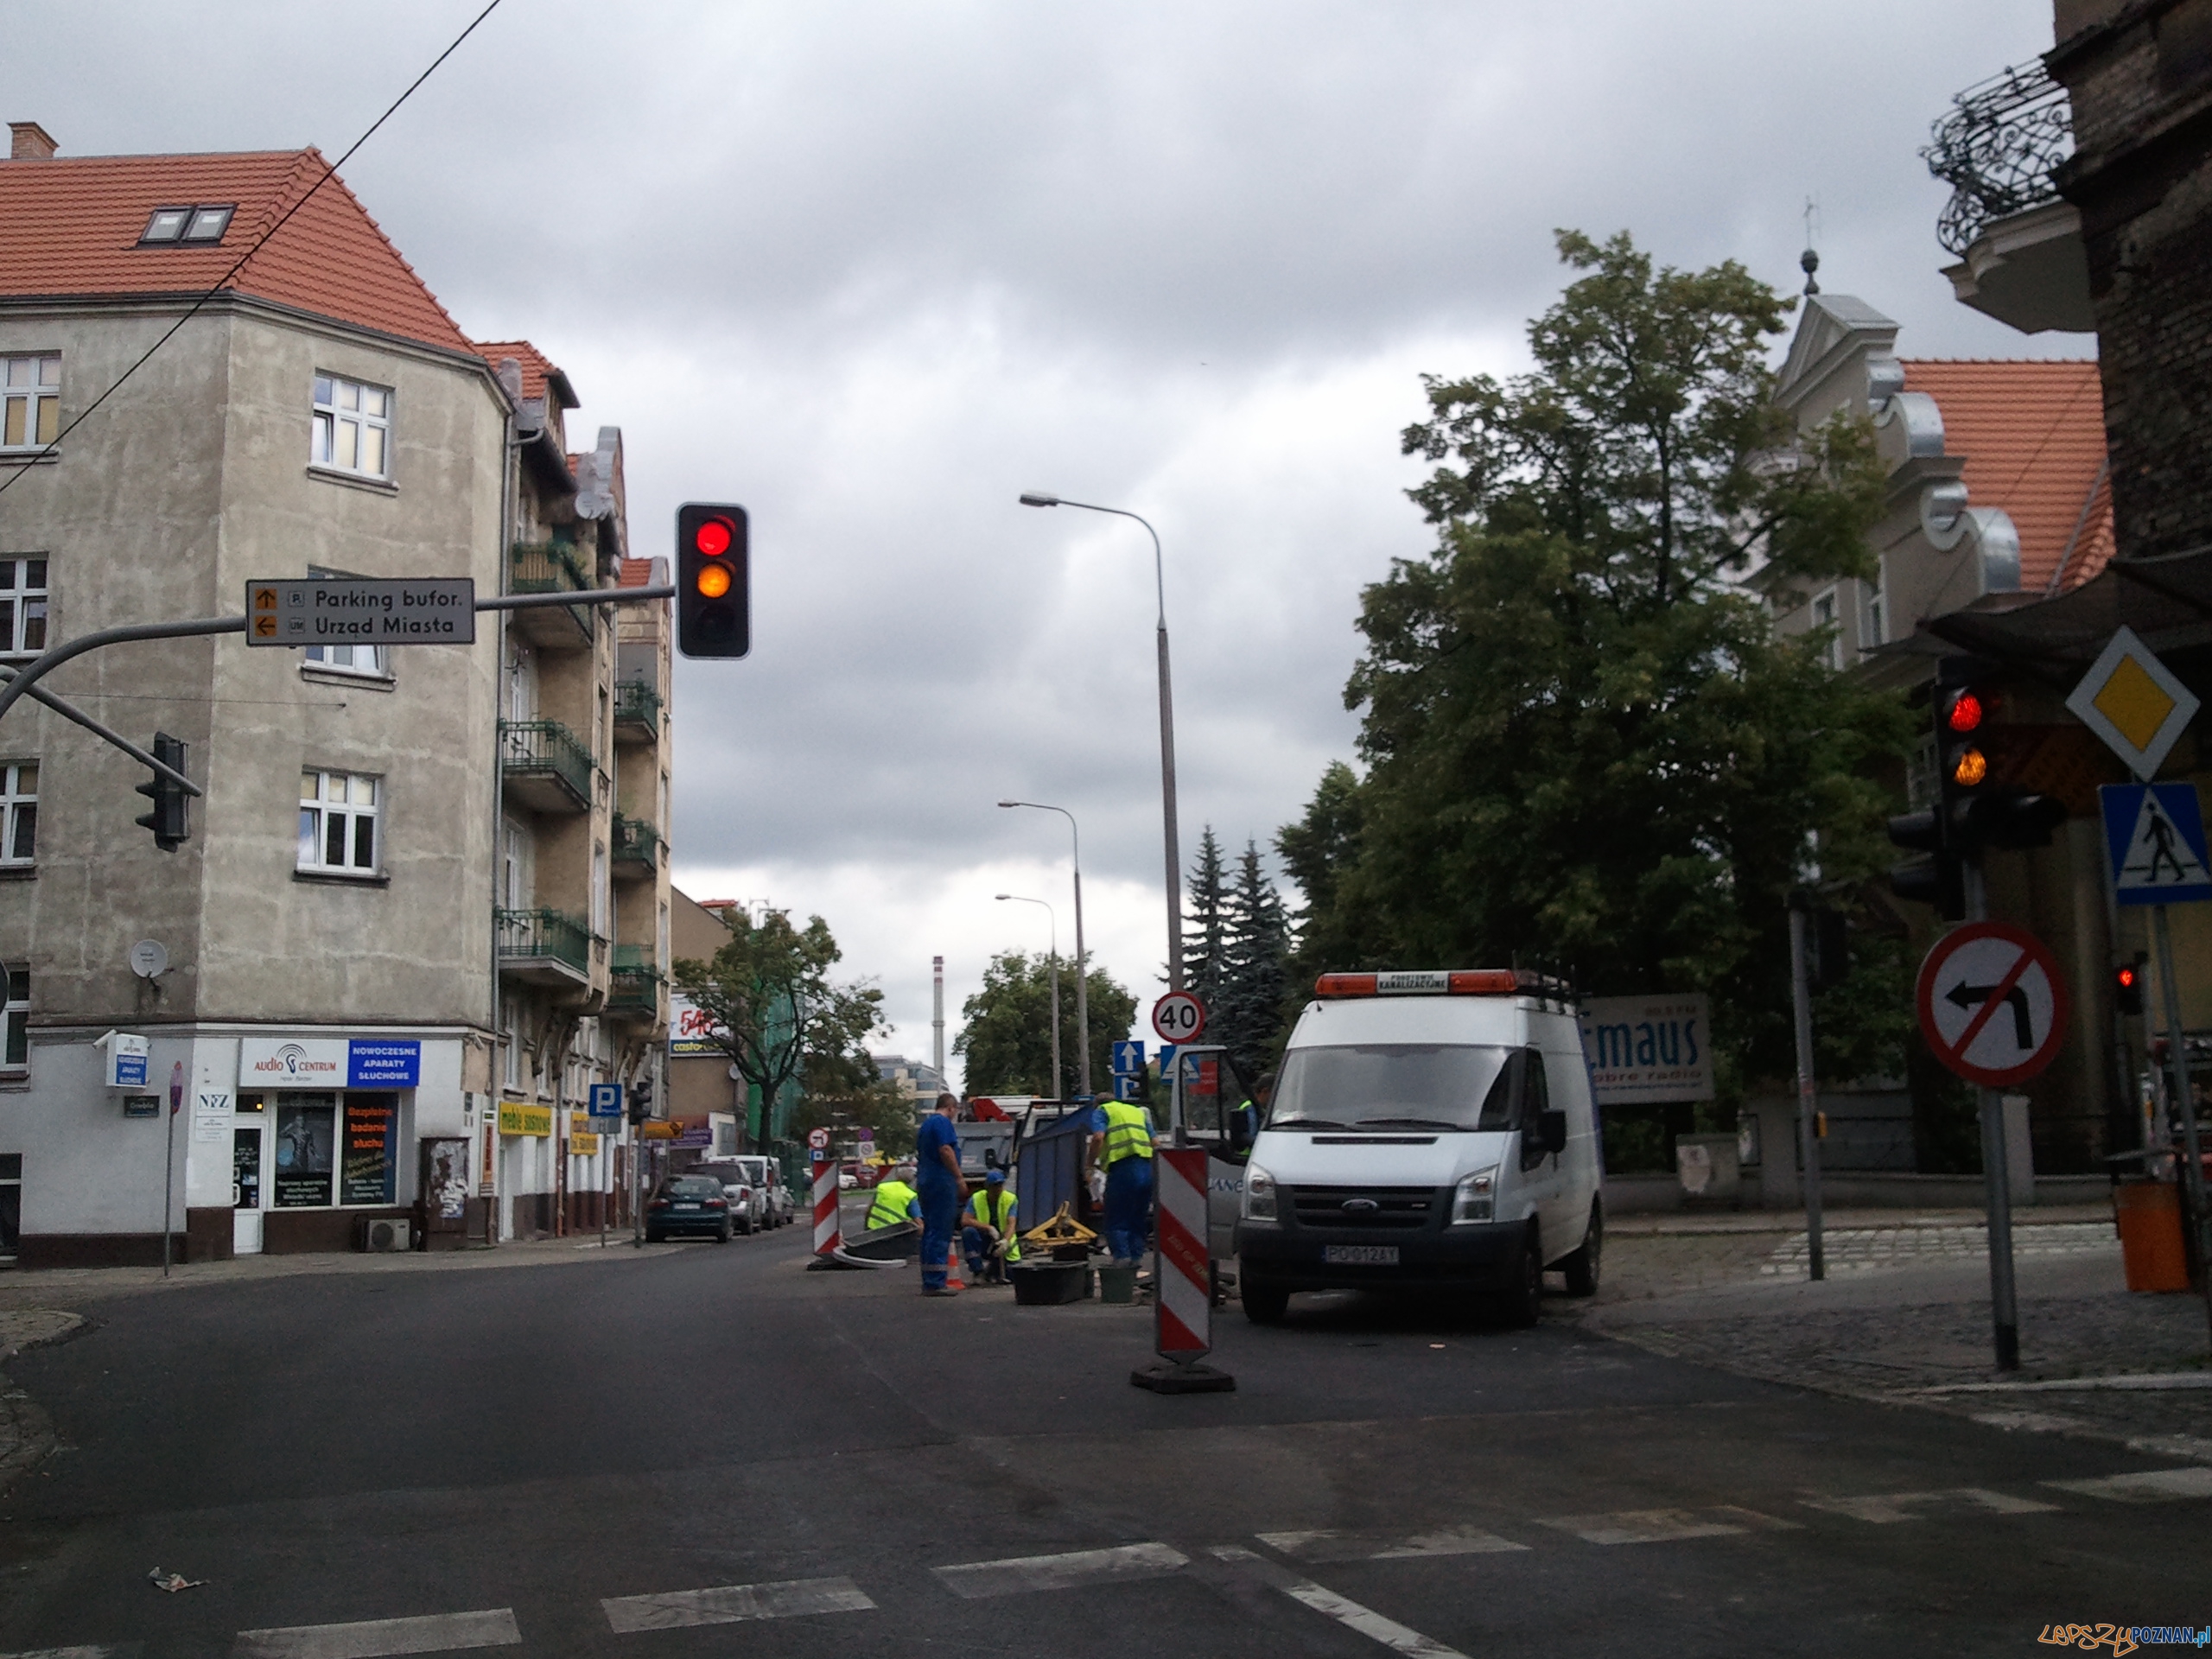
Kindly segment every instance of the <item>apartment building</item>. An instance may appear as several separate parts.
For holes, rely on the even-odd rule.
[[[177,1250],[192,1256],[349,1247],[372,1219],[427,1225],[441,1244],[547,1230],[582,1219],[615,1184],[620,1153],[579,1138],[567,1115],[595,1081],[634,1076],[662,1020],[667,728],[664,607],[605,606],[480,618],[474,646],[251,648],[236,636],[136,644],[86,654],[52,675],[49,688],[145,747],[158,729],[189,744],[192,835],[167,853],[138,825],[143,766],[28,700],[0,722],[0,950],[8,992],[0,1052],[0,1171],[14,1197],[0,1240],[27,1265],[159,1260],[165,1211]],[[473,343],[316,151],[69,158],[35,123],[16,123],[0,173],[0,658],[20,664],[50,643],[126,622],[239,614],[250,578],[466,575],[482,596],[554,580],[582,590],[648,581],[649,562],[624,563],[619,434],[571,458],[556,416],[575,399],[536,353]],[[115,1031],[149,1039],[144,1084],[108,1088],[99,1041]],[[650,867],[621,863],[617,807],[651,828]],[[623,647],[651,701],[615,690]],[[582,787],[582,808],[552,799],[548,772]],[[510,825],[528,873],[510,885]],[[565,730],[585,764],[541,733]]]

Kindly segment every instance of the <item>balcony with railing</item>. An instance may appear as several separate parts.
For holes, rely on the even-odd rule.
[[[557,721],[499,721],[501,761],[505,790],[517,801],[539,812],[570,815],[588,810],[592,804],[595,766],[589,750],[570,729]]]
[[[651,744],[658,741],[664,699],[652,684],[643,680],[626,679],[616,683],[613,711],[616,740]]]
[[[1922,156],[1933,175],[1953,187],[1939,219],[1936,239],[1961,262],[1945,270],[1961,302],[2024,332],[2086,331],[2095,327],[2077,212],[2061,197],[2056,174],[2072,151],[2071,108],[2065,88],[2050,77],[2040,60],[2031,60],[1972,86],[1955,97],[1951,111],[1935,124]]]
[[[572,542],[550,541],[540,543],[514,543],[510,551],[509,589],[516,594],[539,594],[594,591],[596,588],[588,556]],[[515,628],[531,641],[554,650],[577,650],[590,645],[594,638],[594,613],[589,608],[555,607],[522,608],[512,613]]]
[[[613,818],[612,870],[616,879],[650,880],[657,875],[664,844],[652,823],[616,814]]]
[[[584,921],[550,907],[528,909],[495,909],[493,913],[498,959],[503,977],[575,989],[588,986],[594,940]]]
[[[616,945],[613,953],[607,1009],[610,1015],[641,1019],[649,1022],[659,1018],[661,992],[664,979],[658,968],[652,947],[639,945]]]

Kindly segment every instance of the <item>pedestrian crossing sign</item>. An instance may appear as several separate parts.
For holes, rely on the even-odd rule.
[[[2212,900],[2212,858],[2209,858],[2197,790],[2191,783],[2103,785],[2099,792],[2116,902],[2122,906],[2157,906]]]

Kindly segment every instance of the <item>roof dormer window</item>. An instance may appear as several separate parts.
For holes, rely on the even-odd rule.
[[[234,205],[203,205],[187,207],[165,207],[156,209],[140,238],[141,245],[186,244],[210,245],[220,242],[235,210]]]

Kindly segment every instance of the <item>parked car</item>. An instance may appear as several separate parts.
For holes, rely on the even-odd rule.
[[[775,1160],[765,1155],[743,1156],[735,1160],[758,1198],[762,1226],[772,1229],[784,1225],[792,1219],[792,1200]]]
[[[699,1164],[692,1173],[718,1180],[728,1200],[732,1224],[735,1232],[749,1235],[769,1225],[767,1208],[769,1198],[758,1185],[753,1165],[759,1160],[735,1157],[727,1157]]]
[[[648,1202],[645,1231],[648,1242],[658,1243],[674,1236],[707,1234],[725,1243],[731,1238],[734,1225],[729,1198],[721,1182],[710,1175],[688,1174],[663,1179]]]

